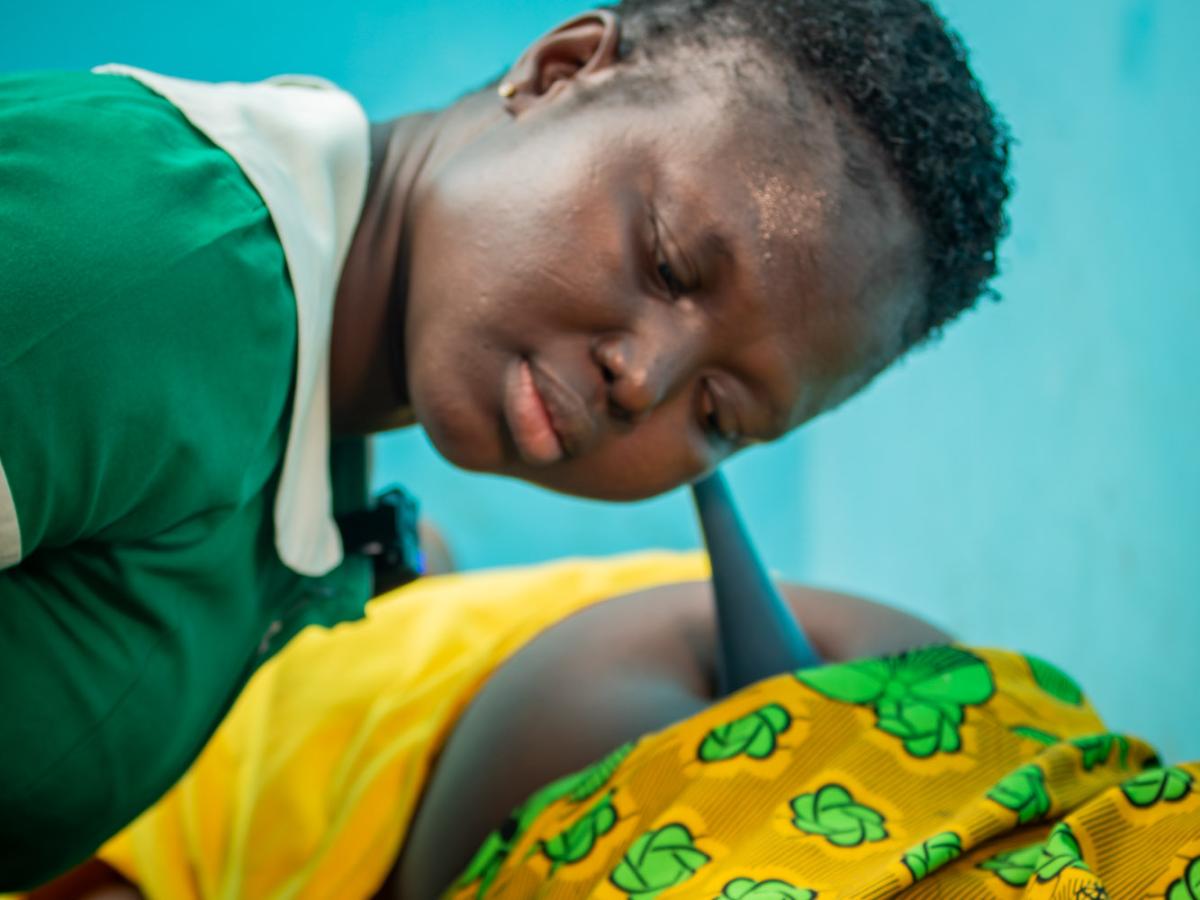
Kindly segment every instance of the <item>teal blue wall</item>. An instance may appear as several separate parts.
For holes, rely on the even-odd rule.
[[[927,614],[971,642],[1024,648],[1060,662],[1082,680],[1111,726],[1149,736],[1169,758],[1200,757],[1200,382],[1196,366],[1200,332],[1200,60],[1200,4],[1192,0],[1094,0],[1088,3],[954,0],[945,8],[969,38],[979,72],[1018,134],[1013,234],[1004,250],[1003,299],[950,328],[940,344],[915,355],[862,396],[804,433],[801,572],[808,578],[885,597]]]
[[[1004,247],[1003,303],[975,312],[846,406],[778,446],[758,451],[730,467],[737,492],[770,564],[790,576],[880,597],[931,617],[971,642],[1025,648],[1056,660],[1081,677],[1112,726],[1143,734],[1172,758],[1200,758],[1200,651],[1200,382],[1191,363],[1200,339],[1200,102],[1200,4],[1193,0],[1009,0],[1003,4],[948,0],[942,6],[966,36],[980,74],[1018,134],[1013,236]],[[83,2],[50,2],[6,17],[0,32],[0,69],[85,66],[114,59],[186,77],[245,80],[291,70],[326,75],[354,92],[375,118],[444,101],[500,71],[526,40],[579,7],[575,2],[357,2],[349,15],[310,1],[243,4],[222,0],[163,12],[161,3],[122,3],[119,10]],[[521,485],[454,472],[432,456],[417,433],[380,441],[381,481],[402,480],[422,494],[426,510],[446,528],[464,565],[480,566],[653,546],[692,547],[697,539],[684,495],[632,506],[606,506],[563,499]]]

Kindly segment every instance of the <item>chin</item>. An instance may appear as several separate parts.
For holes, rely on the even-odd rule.
[[[519,471],[508,470],[501,473],[558,493],[593,500],[622,503],[646,500],[660,495],[678,487],[680,483],[670,483],[638,481],[631,482],[626,478],[607,477],[603,474],[594,472],[566,471],[561,467],[556,466],[543,469],[521,467]]]
[[[481,417],[458,414],[452,409],[443,413],[436,403],[422,403],[414,396],[413,407],[417,420],[425,432],[427,438],[439,455],[456,467],[475,472],[496,473],[502,470],[506,461],[498,436],[487,428]]]

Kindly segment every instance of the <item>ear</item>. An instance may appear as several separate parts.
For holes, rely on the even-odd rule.
[[[620,21],[616,14],[607,9],[596,9],[569,19],[540,38],[525,51],[510,70],[500,86],[499,93],[510,112],[517,114],[556,95],[576,78],[588,78],[609,68],[619,59]]]

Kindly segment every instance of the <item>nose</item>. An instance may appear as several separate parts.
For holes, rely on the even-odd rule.
[[[674,396],[689,381],[699,362],[700,342],[696,334],[683,330],[657,338],[647,335],[625,334],[606,337],[595,344],[593,353],[607,386],[608,400],[611,413],[622,421],[636,423],[643,420],[665,401]]]

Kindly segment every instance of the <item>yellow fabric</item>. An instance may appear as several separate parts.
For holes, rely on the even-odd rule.
[[[654,553],[603,561],[569,561],[537,567],[426,579],[369,603],[365,619],[330,629],[308,628],[257,673],[213,738],[184,778],[158,803],[101,849],[98,856],[139,886],[150,899],[182,900],[367,897],[379,886],[396,857],[432,761],[456,719],[493,669],[548,626],[602,599],[662,583],[707,578],[707,560],[703,556]]]
[[[1159,897],[1182,900],[1200,898],[1200,765],[1159,769],[1149,745],[1107,732],[1072,680],[1047,662],[1009,652],[938,646],[889,658],[822,667],[764,681],[537,793],[484,845],[452,893],[455,900],[510,898],[805,900],[841,897],[1040,898]]]

